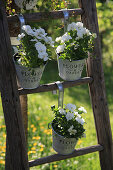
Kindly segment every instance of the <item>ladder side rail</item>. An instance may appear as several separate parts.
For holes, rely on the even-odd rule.
[[[2,103],[4,114],[5,121],[7,134],[8,144],[7,142],[8,146],[7,149],[9,150],[11,167],[12,170],[27,170],[29,169],[28,164],[27,152],[26,147],[25,136],[23,124],[22,119],[20,104],[18,90],[16,81],[16,77],[14,65],[11,56],[12,58],[12,52],[11,47],[10,38],[8,30],[8,26],[6,14],[3,0],[0,0],[0,76],[1,84],[0,82],[1,89],[1,93]],[[6,170],[9,170],[9,167],[6,167]]]
[[[99,37],[99,32],[97,14],[96,5],[96,1],[94,0],[79,0],[79,6],[84,10],[84,14],[81,17],[84,24],[84,26],[85,26],[93,32],[97,34],[97,37],[95,41],[94,51],[92,55],[90,53],[87,63],[87,74],[93,78],[93,83],[89,84],[90,94],[91,99],[95,123],[98,141],[98,143],[104,147],[104,150],[99,152],[101,169],[104,170],[112,170],[113,168],[113,164],[112,145],[112,136],[110,124],[109,113],[106,97],[105,91],[104,72],[103,73],[102,58],[101,49]]]

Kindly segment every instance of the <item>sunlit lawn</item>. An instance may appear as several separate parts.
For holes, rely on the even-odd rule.
[[[28,123],[28,154],[29,160],[35,159],[53,154],[55,152],[52,148],[52,144],[51,129],[48,129],[48,125],[52,120],[53,116],[51,109],[50,110],[52,104],[58,105],[58,94],[54,95],[50,92],[46,92],[44,93],[43,93],[28,95],[28,114],[29,118]],[[94,121],[91,106],[89,94],[88,87],[87,85],[81,85],[83,86],[79,86],[71,88],[65,89],[64,98],[64,103],[72,103],[78,106],[84,106],[86,109],[88,113],[86,115],[86,120],[87,124],[85,125],[86,129],[86,138],[81,138],[78,142],[77,146],[75,147],[78,148],[85,147],[97,144],[97,142]],[[74,169],[81,170],[98,170],[100,169],[98,153],[93,153],[91,154],[90,154],[62,161],[44,165],[32,168],[30,168],[35,170],[39,169],[43,169],[47,170],[52,169],[57,169],[61,170],[65,169],[67,170],[71,168],[71,169],[76,170]],[[0,105],[0,170],[4,169],[4,167],[5,161],[4,163],[5,155],[5,137],[6,139],[4,121],[2,110],[2,108]],[[47,66],[44,73],[41,83],[55,82],[56,81],[61,80],[58,75],[57,66],[56,62],[50,62]],[[106,81],[106,85],[109,90],[107,90],[107,96],[108,98],[110,111],[112,110],[113,109],[112,100],[113,102],[112,94],[109,82],[110,75],[109,77],[107,76]],[[110,114],[111,118],[111,122],[113,122],[113,117],[111,113],[111,111]],[[109,69],[108,69],[106,74],[105,75],[109,74],[108,73]]]

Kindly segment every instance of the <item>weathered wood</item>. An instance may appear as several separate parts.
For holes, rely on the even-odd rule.
[[[56,154],[41,158],[35,160],[29,161],[29,167],[33,167],[35,166],[44,164],[53,162],[67,159],[83,155],[91,153],[98,151],[102,151],[103,150],[103,146],[99,145],[95,145],[93,146],[88,147],[84,148],[81,148],[76,150],[72,153],[68,155],[64,155]]]
[[[12,56],[11,49],[10,37],[9,36],[7,18],[5,12],[5,10],[3,0],[0,0],[0,73],[1,87],[1,91],[2,103],[4,114],[6,126],[7,135],[10,157],[11,166],[12,170],[25,170],[29,169],[28,164],[27,152],[26,147],[25,136],[22,118],[20,104],[19,97],[16,80],[15,70],[13,62],[11,56]],[[9,170],[9,167],[7,167],[7,170]]]
[[[18,28],[16,23],[12,25],[12,23],[8,23],[8,27],[10,28],[9,32],[10,30],[10,36],[14,37],[15,36],[19,34],[20,33],[20,29],[19,25]],[[16,13],[16,14],[20,13],[21,9],[15,4],[14,0],[12,0],[11,7],[11,9],[15,9]]]
[[[38,88],[34,89],[19,89],[19,95],[30,94],[42,92],[46,92],[56,90],[58,90],[58,85],[57,87],[56,83],[52,83],[48,84],[40,85]],[[81,78],[78,80],[73,81],[69,82],[71,81],[60,82],[62,83],[64,88],[67,88],[76,86],[84,84],[90,83],[94,80],[90,77],[83,77],[85,78]]]
[[[95,41],[95,45],[93,54],[89,56],[87,64],[87,72],[89,77],[90,75],[93,79],[94,80],[92,84],[89,84],[91,100],[92,100],[92,104],[95,122],[97,134],[98,142],[100,144],[104,147],[104,150],[99,152],[100,158],[101,169],[104,170],[113,170],[113,164],[112,145],[112,137],[110,123],[109,116],[109,112],[106,97],[105,91],[104,74],[102,65],[102,61],[101,48],[99,38],[99,34],[98,21],[97,17],[96,4],[95,0],[79,0],[80,7],[84,10],[84,14],[82,16],[82,20],[85,26],[93,32],[97,33],[97,38]]]
[[[64,18],[64,15],[62,11],[60,9],[59,11],[45,12],[29,13],[27,13],[23,14],[24,18],[25,18],[26,24],[28,24],[32,22],[39,22],[43,20],[54,19],[59,19]],[[19,27],[20,29],[20,25],[17,15],[13,15],[15,16],[9,16],[7,17],[9,26],[9,30],[14,30],[13,31],[13,33],[12,35],[12,31],[10,31],[10,35],[17,36],[20,32]],[[74,16],[80,15],[84,12],[80,9],[68,9],[70,18],[72,16]]]
[[[28,139],[27,141],[28,137],[28,110],[27,99],[27,95],[21,95],[20,97],[21,111],[23,119],[25,132],[26,140],[26,145],[27,143]]]

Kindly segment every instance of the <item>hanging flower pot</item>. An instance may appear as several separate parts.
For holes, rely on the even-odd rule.
[[[66,59],[65,60],[61,59],[58,59],[58,65],[59,75],[63,80],[72,81],[76,80],[80,78],[81,78],[81,76],[85,63],[85,59],[73,61],[70,61]]]
[[[85,109],[82,107],[77,108],[75,105],[71,104],[67,104],[66,106],[65,104],[65,108],[60,108],[62,107],[56,108],[53,106],[51,107],[53,112],[54,112],[55,116],[51,124],[52,130],[53,145],[53,149],[60,154],[65,155],[69,154],[73,152],[77,143],[78,139],[82,137],[85,137],[85,130],[83,124],[84,126],[85,120],[81,117],[82,113],[87,113]]]
[[[18,82],[19,86],[25,89],[33,89],[38,87],[40,83],[41,78],[45,67],[45,65],[35,68],[31,68],[23,66],[19,64],[14,60],[16,70],[17,74]]]
[[[54,150],[60,154],[65,155],[69,154],[73,152],[77,143],[77,142],[76,138],[65,138],[54,131],[53,127],[52,130],[52,134],[53,144],[52,145]]]
[[[89,30],[84,27],[83,28],[83,23],[79,22],[75,23],[73,22],[67,26],[67,31],[63,36],[59,37],[56,38],[56,51],[58,58],[58,63],[59,75],[63,80],[72,81],[79,79],[81,76],[82,71],[85,63],[85,60],[88,56],[88,52],[92,52],[93,50],[93,44],[95,37],[96,39],[96,34],[94,33],[92,34]]]
[[[20,8],[23,8],[21,9],[25,8],[27,10],[33,9],[36,5],[37,4],[37,0],[14,0],[16,5]]]
[[[21,87],[27,89],[32,89],[38,87],[46,64],[51,54],[51,49],[53,46],[53,42],[51,37],[47,36],[47,33],[45,33],[45,30],[41,28],[37,29],[36,28],[32,29],[29,25],[24,25],[21,29],[25,32],[23,33],[18,35],[18,39],[20,43],[20,45],[16,47],[14,47],[14,52],[18,54],[14,57],[15,66],[16,68],[18,81]]]

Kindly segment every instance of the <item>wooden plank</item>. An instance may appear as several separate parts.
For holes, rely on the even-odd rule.
[[[30,94],[36,93],[45,92],[56,90],[58,90],[58,87],[55,82],[53,83],[41,85],[37,88],[35,89],[19,89],[19,95]],[[85,78],[81,78],[77,80],[73,81],[68,81],[62,82],[64,88],[67,88],[76,86],[84,84],[90,83],[94,80],[90,77],[83,77]]]
[[[98,151],[102,151],[103,150],[103,146],[99,145],[94,145],[96,146],[85,147],[87,148],[81,148],[76,150],[72,153],[68,155],[64,155],[56,154],[41,158],[35,160],[29,161],[29,167],[33,167],[35,166],[44,164],[58,161],[67,159],[83,155],[91,153]]]
[[[23,14],[24,18],[25,18],[26,24],[28,24],[32,22],[39,22],[44,20],[53,19],[59,19],[64,18],[64,16],[62,10],[58,10],[60,11],[45,12],[29,13],[27,13]],[[20,25],[17,15],[13,15],[15,16],[9,16],[7,17],[8,21],[8,23],[11,37],[12,36],[17,36],[19,34],[20,30],[19,27],[20,29]],[[72,17],[79,15],[81,15],[83,13],[82,9],[68,9],[69,13],[69,16]]]
[[[27,95],[21,95],[20,98],[21,111],[23,119],[25,133],[26,141],[26,146],[28,142],[28,108],[27,99]]]
[[[7,149],[9,149],[10,156],[11,168],[13,170],[25,170],[29,169],[28,164],[27,152],[26,147],[25,136],[21,113],[19,97],[17,85],[16,81],[15,68],[12,59],[11,46],[9,34],[8,30],[8,26],[6,14],[3,0],[0,0],[0,69],[1,91],[2,103],[4,114],[5,121],[6,125],[7,137],[8,141],[8,145]],[[9,170],[10,167],[7,167],[6,170]]]
[[[112,143],[112,135],[111,130],[109,116],[109,112],[106,97],[105,88],[104,75],[102,63],[102,58],[100,42],[99,38],[99,34],[98,21],[97,17],[96,4],[95,0],[79,0],[80,7],[84,10],[84,15],[82,15],[82,20],[85,26],[93,32],[97,33],[97,39],[95,40],[95,44],[94,51],[92,55],[90,54],[88,59],[87,66],[87,70],[88,76],[94,77],[93,78],[94,80],[92,84],[89,84],[91,100],[92,101],[93,115],[94,113],[95,124],[97,133],[98,143],[100,143],[104,148],[104,150],[99,152],[100,158],[101,169],[104,170],[113,170],[113,162]]]

